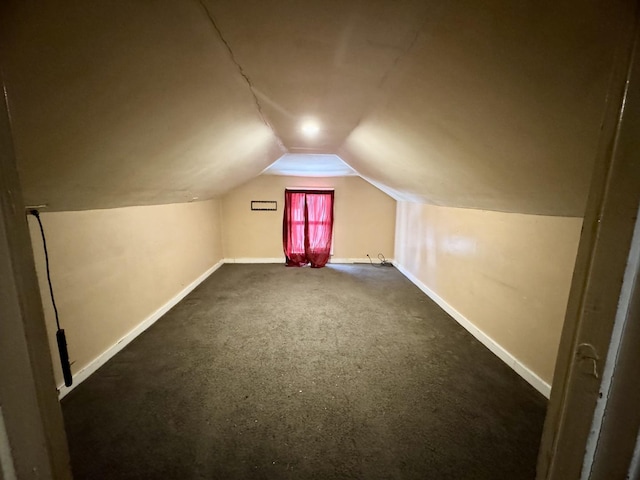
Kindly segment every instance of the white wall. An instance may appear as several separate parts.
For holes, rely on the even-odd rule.
[[[293,177],[262,175],[226,194],[222,200],[224,232],[224,249],[225,257],[230,259],[275,258],[284,260],[282,230],[284,192],[286,188],[296,187],[313,188],[335,188],[334,209],[334,238],[333,259],[366,259],[367,252],[374,260],[379,252],[390,258],[393,253],[396,201],[358,176],[325,178],[305,177]],[[250,211],[250,200],[274,200],[278,202],[278,211]]]
[[[61,326],[66,332],[70,358],[74,374],[88,366],[129,332],[137,327],[201,275],[222,259],[220,211],[219,200],[202,202],[73,212],[41,213],[48,244],[52,279]],[[35,218],[30,217],[30,229],[48,331],[51,345],[57,383],[62,382],[55,337],[55,321],[47,284],[42,242]]]
[[[582,222],[580,218],[550,217],[453,208],[405,202],[397,202],[359,177],[312,178],[261,176],[228,193],[223,199],[204,202],[75,212],[42,213],[50,251],[52,277],[62,326],[66,331],[74,373],[80,372],[174,298],[177,294],[224,258],[235,259],[283,258],[281,237],[283,192],[286,187],[334,187],[336,192],[334,258],[365,258],[368,252],[374,259],[379,251],[392,258],[404,273],[435,295],[513,359],[517,369],[530,371],[544,386],[551,383]],[[53,352],[57,383],[62,381],[55,345],[55,324],[45,276],[42,246],[35,219],[29,221],[47,325]],[[250,200],[277,200],[277,212],[250,211]]]
[[[582,223],[582,218],[541,216],[432,206],[417,203],[399,202],[397,216],[395,258],[400,267],[433,292],[511,356],[517,370],[528,369],[544,383],[551,384]]]

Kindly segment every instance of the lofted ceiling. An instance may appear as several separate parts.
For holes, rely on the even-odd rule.
[[[1,7],[1,63],[9,103],[17,162],[27,204],[46,204],[50,210],[77,210],[179,202],[216,197],[264,172],[278,174],[283,162],[267,168],[284,155],[300,168],[306,154],[316,160],[337,155],[359,174],[394,197],[441,205],[538,214],[576,216],[583,214],[616,45],[616,26],[626,2],[467,0],[452,2],[416,0],[322,1],[264,0],[260,1],[162,0],[79,2],[6,0]],[[306,117],[314,117],[321,126],[315,138],[302,135],[299,123]]]
[[[304,154],[286,153],[261,173],[267,175],[293,176],[300,177],[324,177],[347,176],[357,175],[357,173],[338,156],[333,154],[312,154],[306,153]]]

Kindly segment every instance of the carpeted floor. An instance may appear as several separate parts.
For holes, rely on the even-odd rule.
[[[154,325],[62,401],[75,479],[379,479],[532,480],[547,401],[454,321],[395,269],[367,265],[333,265],[322,269],[288,268],[281,265],[225,265]]]

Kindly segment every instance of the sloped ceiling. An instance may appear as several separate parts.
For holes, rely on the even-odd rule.
[[[337,154],[366,179],[395,196],[437,204],[538,214],[579,216],[583,213],[616,43],[616,26],[626,2],[513,2],[509,0],[440,2],[419,0],[323,1],[264,0],[260,1],[152,0],[129,2],[4,1],[1,8],[2,40],[1,62],[11,114],[17,160],[27,204],[47,204],[50,210],[73,210],[188,201],[218,196],[254,177],[285,153]],[[310,115],[322,124],[319,136],[309,139],[300,134],[300,121]]]
[[[356,176],[358,174],[338,156],[333,154],[311,154],[307,153],[303,154],[287,153],[281,157],[267,168],[262,174],[267,175],[292,176],[299,177],[315,177]]]

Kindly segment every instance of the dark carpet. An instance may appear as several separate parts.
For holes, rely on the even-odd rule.
[[[547,400],[485,348],[394,268],[336,264],[322,269],[288,268],[281,265],[225,265],[142,335],[65,398],[62,403],[75,479],[473,479],[502,480],[534,479],[536,459]]]

